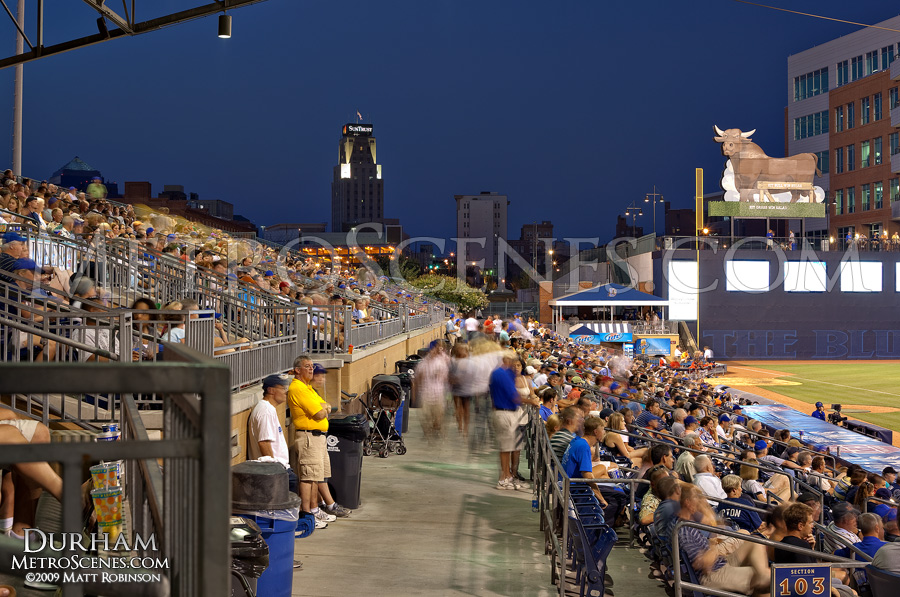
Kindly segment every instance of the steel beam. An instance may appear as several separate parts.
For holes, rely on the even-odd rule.
[[[122,19],[118,14],[105,7],[99,7],[94,0],[82,0],[119,27],[110,31],[108,36],[96,34],[70,40],[40,48],[27,44],[33,49],[29,52],[0,59],[0,69],[88,46],[129,35],[136,35],[150,32],[221,12],[226,9],[231,10],[266,1],[267,0],[228,0],[224,2],[215,2],[141,22],[135,22],[135,3],[133,2],[129,20]],[[18,29],[19,23],[13,18]],[[0,4],[6,5],[4,1],[0,0]]]
[[[128,34],[133,34],[131,26],[128,21],[106,6],[102,1],[94,0],[82,0],[88,5],[117,26]]]

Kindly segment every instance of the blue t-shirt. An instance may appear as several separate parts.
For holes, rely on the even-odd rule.
[[[823,421],[826,421],[826,417],[824,412],[816,410],[810,415],[813,417],[819,419]]]
[[[856,548],[874,558],[875,555],[879,548],[887,543],[873,536],[867,536],[853,546]],[[846,547],[834,551],[834,555],[847,558],[858,559],[857,554]]]
[[[552,409],[549,408],[542,404],[539,410],[539,413],[542,420],[546,422],[547,420],[553,413]]]
[[[731,520],[740,528],[752,532],[757,530],[760,526],[762,522],[759,516],[756,512],[725,504],[720,504],[717,509],[718,513]],[[740,503],[750,506],[755,505],[749,499],[741,497],[736,498],[729,498],[729,501]]]
[[[582,472],[593,472],[590,447],[586,440],[581,437],[575,437],[569,444],[562,458],[561,463],[569,478],[582,478]]]
[[[514,372],[510,369],[499,367],[491,373],[489,381],[489,388],[494,408],[502,410],[517,410],[519,395],[514,382]]]

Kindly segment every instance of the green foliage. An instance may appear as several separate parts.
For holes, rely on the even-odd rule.
[[[426,274],[410,281],[413,286],[440,300],[456,305],[459,311],[466,312],[486,307],[488,303],[487,297],[480,290],[470,287],[463,281],[451,276],[435,274]]]

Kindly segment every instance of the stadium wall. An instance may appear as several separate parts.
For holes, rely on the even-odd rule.
[[[710,345],[717,359],[792,359],[815,360],[844,359],[900,359],[900,321],[897,317],[899,253],[886,252],[789,251],[729,250],[700,250],[699,263],[699,347]],[[804,268],[823,272],[824,291],[790,291],[784,273]],[[654,264],[655,280],[662,285],[662,295],[669,297],[668,260],[697,261],[697,252],[675,250],[659,255]],[[817,286],[817,282],[807,276],[811,283],[801,283],[801,290]],[[743,280],[734,272],[751,271]],[[696,322],[688,322],[689,328],[696,334]],[[823,265],[799,265],[804,261]],[[767,279],[759,282],[767,268]]]

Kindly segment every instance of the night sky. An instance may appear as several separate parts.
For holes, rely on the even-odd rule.
[[[166,184],[181,184],[205,199],[226,199],[256,224],[327,221],[330,216],[330,188],[342,123],[354,121],[357,109],[374,128],[385,179],[385,216],[399,218],[410,235],[455,236],[455,195],[495,190],[510,196],[509,238],[517,238],[522,223],[552,219],[557,236],[612,237],[615,219],[634,199],[641,203],[654,184],[675,207],[692,207],[695,167],[704,167],[706,192],[717,190],[723,161],[711,127],[757,129],[754,140],[772,156],[783,156],[787,56],[859,29],[854,26],[783,13],[726,0],[625,2],[433,1],[392,0],[388,2],[273,0],[233,11],[233,38],[218,40],[215,16],[132,38],[124,38],[29,63],[25,68],[24,175],[45,179],[76,154],[121,186],[125,180],[151,180],[154,196]],[[96,13],[82,3],[47,3],[45,44],[96,32]],[[894,4],[771,0],[779,6],[873,24],[898,14]],[[3,169],[11,163],[13,67],[0,72],[0,131]],[[155,15],[139,0],[139,20],[206,2],[158,1]],[[2,14],[0,33],[4,57],[14,52],[14,28]],[[650,211],[637,223],[651,229]],[[28,33],[33,39],[33,2]]]

